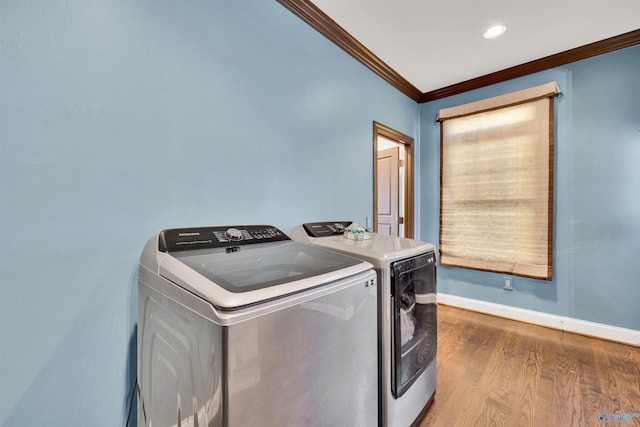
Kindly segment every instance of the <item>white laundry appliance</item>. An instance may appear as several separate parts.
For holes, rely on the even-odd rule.
[[[355,257],[373,264],[378,278],[379,380],[379,426],[408,427],[419,423],[434,398],[436,387],[437,312],[436,258],[434,245],[422,241],[373,233],[359,235],[349,234],[350,238],[346,238],[343,232],[352,222],[348,221],[305,223],[294,228],[290,234],[292,239],[320,248]]]
[[[378,423],[377,396],[377,279],[370,263],[292,241],[276,227],[263,225],[187,228],[162,230],[149,240],[141,254],[138,285],[138,426],[173,426],[189,427],[241,426],[356,426],[369,427]]]

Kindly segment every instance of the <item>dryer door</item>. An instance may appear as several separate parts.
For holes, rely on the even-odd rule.
[[[403,394],[435,358],[437,342],[437,323],[436,278],[435,255],[433,251],[419,256],[395,262],[391,267],[391,283],[393,316],[392,321],[392,369],[391,382],[393,394],[397,398]]]

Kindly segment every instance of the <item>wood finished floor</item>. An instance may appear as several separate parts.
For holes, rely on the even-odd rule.
[[[515,426],[549,426],[553,427],[586,426],[640,426],[640,348],[560,331],[446,306],[438,305],[438,374],[435,400],[418,427]]]

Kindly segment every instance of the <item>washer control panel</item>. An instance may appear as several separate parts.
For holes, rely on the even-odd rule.
[[[290,240],[284,233],[274,226],[266,225],[244,225],[242,226],[221,226],[186,228],[164,230],[159,233],[158,246],[158,250],[162,252],[171,252],[202,249],[234,246]]]

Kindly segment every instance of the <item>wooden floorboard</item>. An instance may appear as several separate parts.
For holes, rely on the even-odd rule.
[[[510,320],[443,305],[438,306],[438,370],[437,387],[434,402],[419,425],[420,427],[441,426],[445,427],[468,426],[554,426],[563,427],[578,426],[640,426],[640,348]]]

